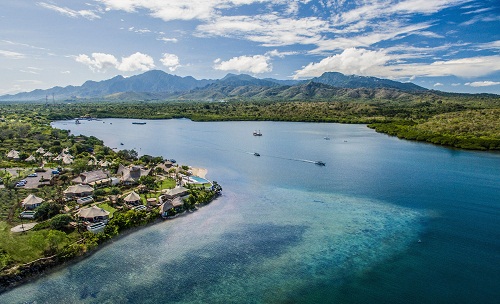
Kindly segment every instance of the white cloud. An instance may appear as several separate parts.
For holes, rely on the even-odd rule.
[[[218,36],[240,38],[260,43],[264,46],[272,47],[299,44],[315,44],[322,39],[322,33],[326,33],[330,31],[329,22],[315,17],[309,17],[296,19],[279,17],[277,14],[265,14],[267,15],[247,16],[222,16],[215,19],[209,23],[202,24],[197,27],[197,35],[201,37],[210,36]]]
[[[21,69],[18,71],[25,73],[37,75],[41,74],[35,70],[29,68],[25,70]]]
[[[218,70],[228,71],[233,70],[240,72],[249,72],[254,74],[258,74],[272,71],[272,66],[269,61],[270,61],[270,57],[262,55],[256,55],[252,56],[241,56],[232,58],[227,61],[223,61],[219,58],[214,61],[215,65],[214,68]]]
[[[115,68],[120,64],[114,55],[109,54],[99,53],[92,53],[92,58],[84,54],[78,55],[75,60],[80,63],[87,65],[92,71],[97,72],[105,71],[109,68]]]
[[[500,49],[500,40],[496,40],[488,43],[484,43],[476,45],[476,47],[482,50],[483,49]]]
[[[483,76],[500,70],[500,55],[494,56],[487,56],[467,58],[456,59],[445,61],[436,61],[428,65],[424,64],[411,64],[402,66],[403,69],[408,68],[414,69],[420,72],[421,75],[428,76],[444,76],[453,75],[466,78]]]
[[[153,58],[151,56],[137,52],[127,57],[122,57],[122,61],[117,67],[118,70],[123,71],[147,71],[152,69],[155,67]]]
[[[168,42],[177,43],[178,41],[178,39],[176,38],[171,38],[161,37],[157,39],[164,42]]]
[[[202,1],[196,0],[170,0],[166,1],[160,0],[97,0],[106,6],[106,10],[122,10],[130,13],[143,9],[149,11],[151,16],[167,21],[176,20],[194,20],[192,19],[207,20],[217,15],[220,10],[254,3],[271,2],[270,0],[206,0]],[[279,1],[283,2],[287,1]]]
[[[439,86],[443,86],[443,84],[438,82],[433,85],[435,87]]]
[[[414,34],[430,38],[437,38],[441,39],[442,38],[446,38],[443,36],[430,31],[416,31],[418,32],[414,32]]]
[[[426,30],[434,24],[430,22],[410,24],[411,15],[428,15],[453,6],[458,6],[471,0],[420,0],[354,1],[349,5],[343,0],[326,0],[311,4],[309,0],[171,0],[96,0],[103,4],[107,10],[121,10],[130,13],[144,11],[149,12],[150,16],[166,21],[199,19],[202,23],[197,26],[195,36],[201,37],[214,36],[228,37],[256,42],[266,47],[286,46],[299,44],[317,46],[311,53],[322,54],[354,47],[369,47],[379,42],[397,39],[413,34],[431,38],[443,38],[442,35]],[[265,11],[252,15],[225,15],[226,11],[255,3],[265,4]],[[308,17],[301,14],[301,9],[308,3],[310,9],[317,9],[323,13]],[[176,42],[167,38],[161,40],[167,42]],[[322,17],[333,12],[329,18]]]
[[[396,60],[407,55],[392,55],[386,50],[373,51],[363,49],[349,48],[339,54],[327,57],[316,63],[311,63],[299,70],[295,71],[294,79],[320,76],[323,72],[336,71],[346,74],[352,74],[391,78],[424,77],[455,76],[469,78],[483,76],[500,71],[500,55],[454,59],[445,61],[441,60],[430,63],[401,63]]]
[[[68,17],[75,18],[81,17],[85,18],[89,20],[100,19],[101,17],[94,12],[90,10],[74,10],[69,8],[56,6],[57,5],[50,4],[43,2],[39,2],[38,5],[40,6],[57,12]]]
[[[148,33],[149,33],[151,32],[152,31],[146,28],[142,29],[137,29],[134,27],[129,27],[128,30],[129,31],[141,34]]]
[[[471,82],[465,83],[465,85],[475,87],[485,87],[489,86],[500,85],[500,82],[488,81],[478,81],[474,82]]]
[[[336,21],[342,24],[347,24],[359,21],[360,20],[369,20],[387,17],[389,16],[398,15],[405,16],[413,14],[431,14],[447,8],[459,5],[471,1],[469,0],[435,0],[431,1],[425,0],[406,0],[400,1],[391,0],[387,1],[367,1],[368,4],[357,7],[349,11],[338,14],[335,18]]]
[[[275,50],[270,51],[265,53],[266,56],[275,57],[284,58],[285,56],[294,55],[298,54],[298,52],[293,51],[285,52],[281,52],[275,49]]]
[[[325,58],[317,63],[311,63],[302,69],[297,71],[293,78],[296,79],[300,78],[315,77],[319,76],[325,72],[332,71],[340,72],[345,74],[368,75],[374,74],[378,68],[385,65],[392,58],[383,51],[372,51],[363,49],[349,48],[339,54]]]
[[[356,47],[368,47],[379,42],[384,41],[391,40],[406,36],[413,33],[421,33],[420,31],[431,26],[431,23],[420,23],[404,26],[397,22],[393,22],[380,27],[377,29],[368,33],[361,33],[357,35],[349,37],[342,37],[331,39],[321,39],[316,43],[317,47],[312,53],[322,53],[326,51],[339,50]]]
[[[161,63],[165,66],[168,67],[169,70],[173,72],[174,71],[179,67],[181,66],[180,63],[178,56],[177,56],[174,54],[164,53],[162,59],[160,59]]]
[[[17,52],[8,51],[4,50],[0,50],[0,56],[6,57],[12,59],[20,59],[25,58],[25,55]]]
[[[462,85],[460,84],[462,83],[452,83],[451,85],[455,87],[458,86]]]
[[[92,58],[84,54],[81,54],[76,57],[75,60],[88,66],[92,71],[97,72],[103,72],[110,68],[115,68],[121,71],[146,71],[151,69],[155,67],[153,58],[151,56],[138,52],[128,57],[122,57],[121,63],[114,55],[109,54],[99,53],[92,53]]]
[[[35,49],[44,50],[48,50],[45,48],[39,47],[23,43],[16,42],[7,40],[0,40],[2,42],[11,45],[19,46],[24,47]]]

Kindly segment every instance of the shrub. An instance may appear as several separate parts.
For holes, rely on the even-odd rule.
[[[66,228],[68,224],[72,221],[72,217],[70,215],[64,214],[59,214],[55,216],[50,220],[50,226],[52,229],[61,230],[64,228]]]

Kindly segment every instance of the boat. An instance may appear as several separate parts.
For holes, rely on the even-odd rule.
[[[140,125],[144,125],[147,123],[145,122],[132,122],[132,124]]]
[[[326,136],[323,138],[326,140],[330,140],[330,137]]]
[[[259,129],[259,131],[255,131],[253,132],[253,136],[262,136],[262,133],[260,131]]]
[[[254,152],[253,155],[256,156],[260,156],[260,154],[256,152]]]
[[[75,124],[80,124],[80,123],[79,119],[76,119],[75,122]]]
[[[120,145],[125,145],[122,143],[120,143]]]
[[[325,166],[326,164],[324,162],[320,161],[315,161],[314,163],[317,165],[321,166]]]

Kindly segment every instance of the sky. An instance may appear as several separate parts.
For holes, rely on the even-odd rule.
[[[50,88],[56,86],[81,85],[88,80],[100,81],[119,75],[127,77],[155,69],[179,76],[192,76],[198,79],[220,79],[228,73],[247,74],[260,78],[291,79],[308,79],[326,72],[372,76],[417,84],[426,88],[450,92],[483,93],[500,94],[500,0],[227,0],[94,0],[80,1],[58,0],[1,0],[0,5],[0,95]]]

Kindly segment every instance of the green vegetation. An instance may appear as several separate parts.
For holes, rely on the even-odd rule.
[[[180,167],[174,166],[165,173],[165,167],[156,166],[163,162],[163,158],[146,155],[139,157],[137,152],[133,150],[114,151],[108,147],[104,146],[102,141],[94,137],[74,136],[68,131],[52,129],[48,117],[59,112],[63,113],[70,109],[63,105],[53,106],[25,105],[0,105],[0,186],[0,266],[0,291],[23,278],[28,277],[76,256],[82,255],[125,230],[152,222],[159,218],[158,208],[150,207],[142,211],[136,211],[123,202],[123,195],[131,191],[135,191],[146,197],[158,197],[163,189],[173,188],[180,178],[179,174],[188,170],[187,166]],[[74,200],[65,199],[63,191],[79,173],[92,170],[101,169],[99,162],[106,162],[109,172],[115,173],[119,165],[139,165],[151,169],[151,175],[141,177],[136,185],[126,185],[120,184],[113,186],[99,184],[95,186],[92,204],[110,212],[110,219],[103,232],[95,234],[87,231],[87,224],[78,219],[75,214],[80,207]],[[35,209],[35,219],[23,219],[19,216],[24,209],[21,203],[30,194],[34,194],[44,202]],[[18,225],[27,225],[28,222],[35,225],[31,230],[16,233],[11,232],[11,228]],[[15,185],[22,178],[38,183],[37,188],[20,186]],[[214,195],[204,196],[203,191],[209,192],[209,190],[198,190],[196,203],[207,203],[200,198],[212,199]],[[71,155],[71,162],[64,163],[62,159],[56,160],[58,155]],[[18,151],[17,157],[12,157],[7,154],[12,150]],[[27,161],[28,157],[35,159],[31,162]],[[57,173],[52,173],[53,168],[57,168]],[[39,175],[27,177],[35,172]],[[49,151],[52,155],[44,155]]]
[[[322,101],[295,101],[291,102],[249,101],[239,101],[203,103],[199,102],[151,102],[101,103],[95,102],[53,105],[49,106],[37,104],[14,104],[2,106],[6,113],[14,113],[18,117],[22,115],[28,119],[16,120],[14,126],[0,132],[0,141],[16,139],[14,144],[33,145],[30,139],[34,136],[43,139],[51,136],[55,139],[65,137],[65,131],[55,131],[48,128],[42,131],[31,128],[31,121],[48,127],[49,120],[70,119],[80,116],[126,118],[158,119],[187,118],[197,121],[237,121],[241,120],[268,121],[336,122],[343,123],[366,123],[378,131],[404,138],[469,149],[486,149],[497,150],[500,133],[496,127],[488,133],[479,130],[484,126],[497,123],[500,106],[500,97],[495,95],[481,94],[475,95],[443,93],[439,95],[431,94],[423,94],[409,100],[391,100],[380,98],[334,99]],[[137,158],[137,152],[124,150],[117,153],[119,158],[131,161]],[[72,151],[84,152],[88,145],[81,145],[72,146]],[[151,156],[141,156],[140,161],[146,164],[153,160]],[[12,145],[2,145],[3,152],[9,150]],[[52,150],[57,151],[57,147],[64,146],[62,138],[59,146],[55,145]],[[11,166],[10,162],[6,161],[0,165]],[[107,151],[98,152],[101,158]]]
[[[115,211],[117,211],[117,209],[111,206],[107,203],[102,203],[96,206],[98,206],[98,207],[103,209],[109,212],[110,212],[110,218],[112,218]]]
[[[377,131],[411,140],[426,141],[431,143],[449,146],[466,149],[487,150],[500,150],[500,109],[483,109],[481,110],[468,110],[460,112],[454,112],[436,115],[428,119],[417,122],[410,120],[399,120],[387,123],[378,123],[370,124],[369,127],[373,128]]]
[[[124,204],[120,196],[133,190],[138,192],[144,200],[148,197],[158,197],[163,189],[173,188],[179,179],[179,175],[188,172],[188,166],[177,166],[164,173],[162,168],[154,168],[163,158],[144,155],[139,158],[136,150],[113,151],[96,137],[74,136],[69,131],[51,129],[50,120],[89,116],[99,118],[105,117],[162,119],[169,118],[188,118],[199,121],[254,120],[359,123],[366,123],[377,131],[403,138],[468,149],[489,150],[500,150],[500,97],[492,95],[444,95],[422,95],[420,100],[396,101],[381,99],[333,100],[309,102],[251,102],[235,101],[219,103],[176,102],[162,103],[83,103],[50,105],[32,104],[0,104],[0,169],[0,184],[5,186],[0,192],[0,270],[5,283],[20,276],[28,276],[31,268],[41,269],[85,253],[124,230],[151,222],[159,217],[155,208],[142,211],[132,210]],[[151,167],[153,175],[139,179],[139,187],[120,185],[103,187],[95,190],[94,198],[101,208],[110,211],[113,215],[103,233],[93,234],[77,223],[73,215],[77,203],[64,200],[63,191],[77,174],[98,168],[98,161],[110,162],[109,170],[115,173],[119,164],[127,165],[131,163]],[[31,192],[45,201],[36,211],[36,227],[25,233],[11,233],[9,229],[26,221],[18,218],[22,210],[21,203]],[[16,182],[31,173],[47,171],[43,168],[59,168],[61,172],[51,177],[43,187],[35,189],[26,189],[14,186]],[[215,190],[193,187],[189,190],[190,195],[184,202],[183,210],[187,210],[214,199],[221,187],[214,182]],[[73,163],[65,164],[36,152],[40,147],[56,156],[65,150],[74,157]],[[19,151],[19,159],[9,158],[6,154],[13,149]],[[35,162],[24,161],[30,156],[34,156]]]

